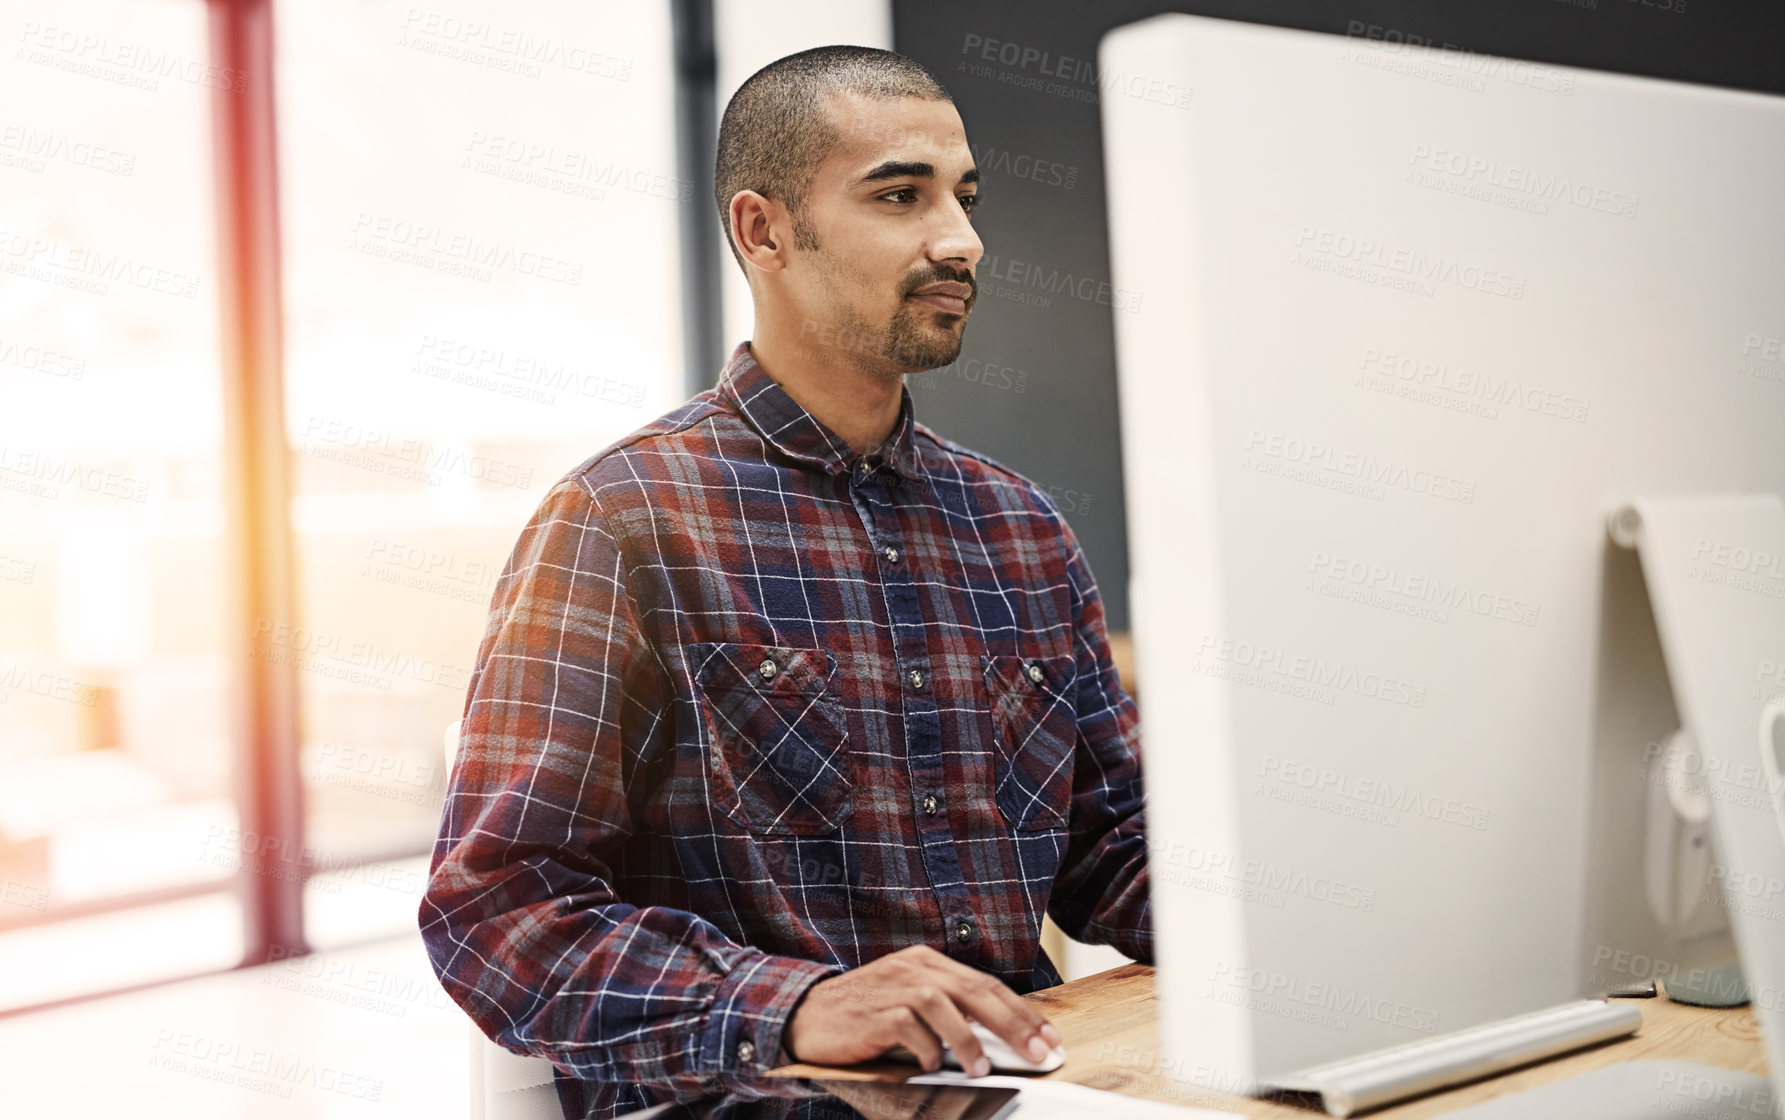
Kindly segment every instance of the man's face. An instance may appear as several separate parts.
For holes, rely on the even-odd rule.
[[[977,200],[978,176],[959,116],[950,102],[905,98],[882,102],[844,94],[831,98],[831,113],[840,141],[815,174],[800,212],[800,231],[786,276],[802,317],[800,343],[836,346],[856,365],[900,374],[937,368],[955,361],[976,295],[973,271],[984,249],[969,220]]]

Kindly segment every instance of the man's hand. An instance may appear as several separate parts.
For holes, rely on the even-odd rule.
[[[943,1040],[948,1043],[969,1075],[982,1077],[991,1068],[968,1024],[968,1016],[992,1030],[1018,1053],[1039,1061],[1062,1037],[1035,1008],[994,977],[966,966],[925,945],[903,949],[811,986],[785,1029],[783,1046],[798,1061],[839,1066],[875,1058],[899,1043],[916,1055],[926,1072],[940,1068]]]

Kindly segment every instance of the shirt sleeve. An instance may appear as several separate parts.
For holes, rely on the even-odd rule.
[[[1138,712],[1131,698],[1122,690],[1109,649],[1102,600],[1077,538],[1062,518],[1059,523],[1067,547],[1075,632],[1077,729],[1068,841],[1048,912],[1066,935],[1084,943],[1109,945],[1141,963],[1153,963],[1153,945],[1142,786]]]
[[[581,482],[568,478],[553,488],[523,531],[494,590],[489,619],[470,678],[458,749],[418,918],[431,962],[444,988],[488,1036],[512,1051],[544,1056],[569,1075],[587,1080],[644,1084],[682,1093],[721,1089],[777,1063],[786,1016],[808,986],[839,968],[771,954],[735,941],[694,913],[658,906],[633,906],[616,895],[608,861],[633,830],[628,794],[643,777],[653,743],[671,741],[669,674],[635,618],[621,546]]]

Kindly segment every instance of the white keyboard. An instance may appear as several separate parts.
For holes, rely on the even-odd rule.
[[[1595,1000],[1578,1000],[1534,1012],[1316,1067],[1266,1081],[1264,1088],[1319,1094],[1328,1114],[1339,1117],[1445,1086],[1467,1081],[1634,1032],[1641,1026],[1641,1012],[1636,1005]]]

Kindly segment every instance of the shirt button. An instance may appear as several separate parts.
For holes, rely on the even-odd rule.
[[[923,810],[926,815],[933,815],[937,812],[939,805],[939,799],[934,795],[928,795],[923,798],[922,805]]]
[[[908,678],[913,688],[921,689],[924,685],[924,676],[920,671],[913,669],[909,674]]]
[[[884,554],[889,563],[897,563],[899,558],[899,553],[896,548],[889,546],[884,550]]]
[[[777,667],[775,663],[772,659],[764,659],[760,665],[758,671],[761,677],[766,680],[772,679],[777,674]]]
[[[964,921],[960,921],[955,928],[955,936],[956,940],[963,943],[971,939],[973,932],[973,928],[970,922]]]
[[[1039,683],[1043,680],[1043,672],[1040,666],[1035,663],[1030,663],[1027,668],[1027,675],[1032,682]]]
[[[747,1063],[753,1061],[755,1050],[753,1042],[747,1039],[739,1042],[736,1049],[737,1057],[740,1062]]]

